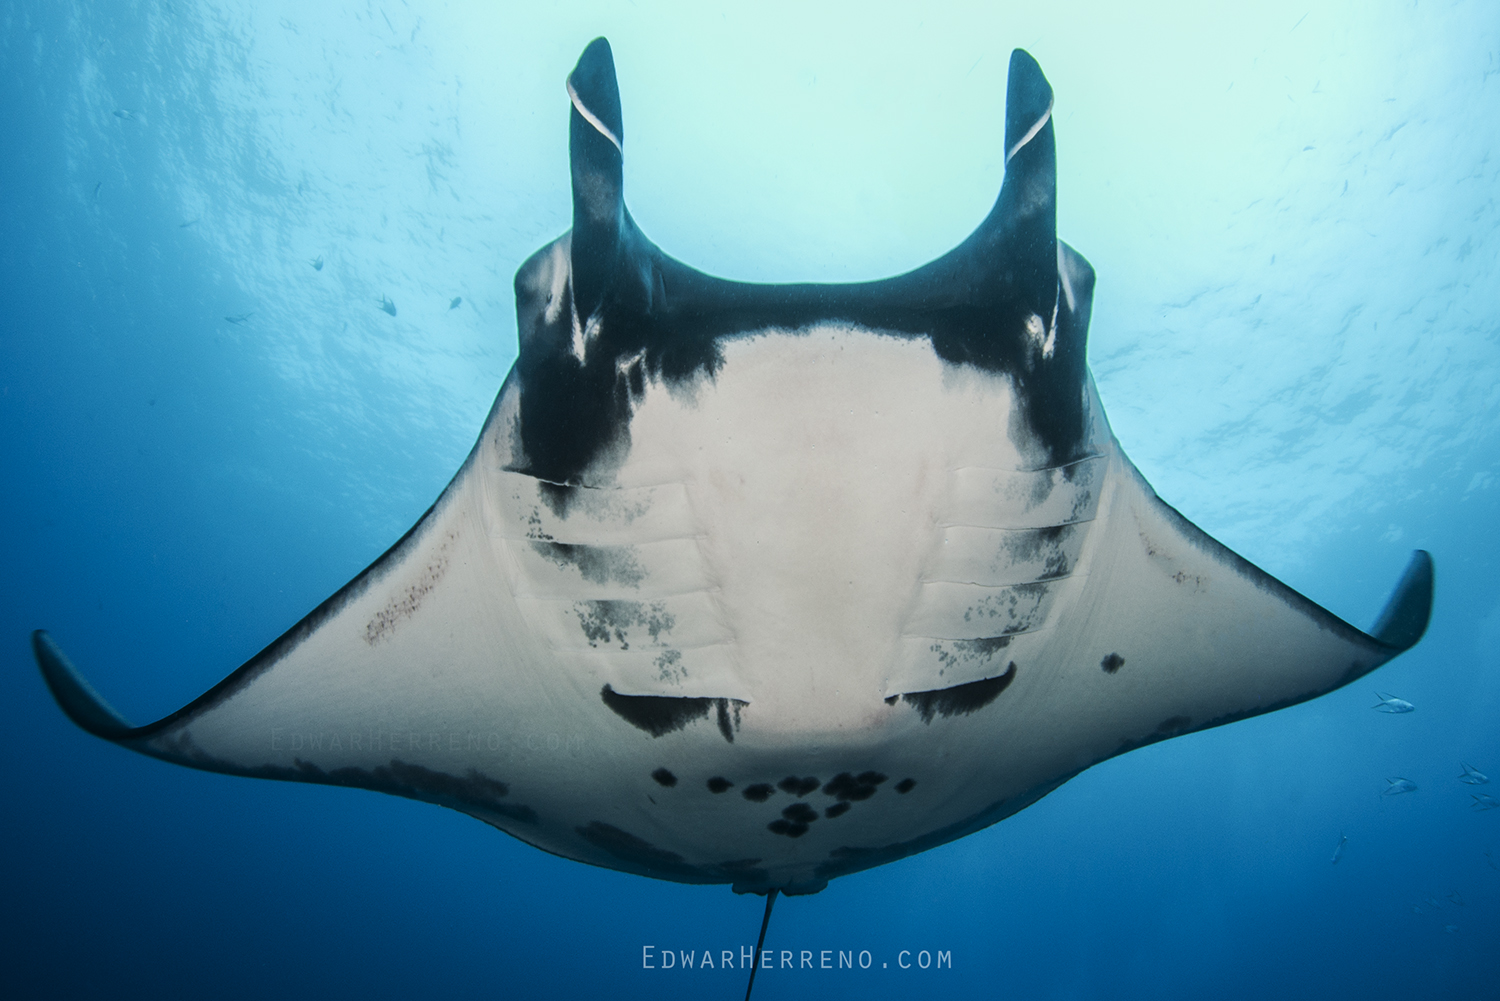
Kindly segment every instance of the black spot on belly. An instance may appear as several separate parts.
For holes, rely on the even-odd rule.
[[[775,791],[771,785],[763,783],[759,783],[748,787],[744,789],[742,795],[748,800],[755,802],[765,802]]]
[[[674,787],[677,783],[677,778],[672,772],[664,767],[660,767],[651,773],[651,776],[656,782],[665,787]]]
[[[846,802],[839,802],[826,809],[824,814],[827,818],[832,819],[841,815],[850,809],[850,803]]]
[[[916,782],[913,778],[908,777],[897,784],[894,788],[897,793],[901,794],[905,794],[911,791],[916,786]]]
[[[707,780],[707,786],[710,791],[715,794],[723,793],[733,786],[733,783],[725,778],[719,776],[715,776]]]
[[[815,777],[809,777],[799,778],[795,776],[788,776],[778,783],[779,788],[800,798],[817,789],[821,782]]]
[[[838,774],[823,787],[824,794],[833,796],[842,802],[862,801],[874,795],[877,786],[888,779],[885,775],[871,771],[866,771],[857,777],[847,772]]]
[[[707,716],[714,700],[707,698],[682,698],[651,696],[629,696],[616,693],[607,683],[601,691],[602,700],[615,713],[634,726],[656,737],[681,729],[691,722]]]
[[[1017,670],[1015,663],[1011,661],[1005,673],[997,677],[942,689],[905,694],[901,697],[919,712],[924,722],[930,724],[934,716],[939,714],[945,717],[970,714],[986,706],[1000,695],[1014,679]]]
[[[806,803],[798,802],[786,808],[782,812],[783,817],[794,824],[809,824],[819,818],[817,811]]]
[[[794,838],[798,838],[807,832],[809,826],[804,823],[794,823],[784,819],[779,819],[767,825],[768,829],[773,833]]]
[[[1101,667],[1105,673],[1112,674],[1116,672],[1124,665],[1125,661],[1118,653],[1112,652],[1104,657],[1101,662]]]

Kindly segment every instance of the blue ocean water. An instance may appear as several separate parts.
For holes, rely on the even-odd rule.
[[[863,280],[907,271],[956,245],[988,211],[1002,180],[1005,67],[1013,46],[1032,52],[1056,90],[1060,234],[1098,270],[1089,359],[1117,437],[1160,494],[1214,537],[1346,619],[1368,627],[1414,547],[1435,554],[1439,591],[1427,639],[1364,682],[1292,709],[1149,747],[1096,766],[1019,815],[967,839],[778,903],[766,948],[814,953],[814,967],[764,971],[757,997],[1480,997],[1500,979],[1500,810],[1474,810],[1471,794],[1500,790],[1500,377],[1500,15],[1489,1],[1399,4],[1094,4],[898,6],[587,4],[84,2],[1,4],[0,395],[0,711],[4,732],[0,988],[10,997],[739,997],[743,970],[662,968],[662,953],[749,948],[763,899],[646,880],[553,858],[455,812],[369,792],[237,779],[163,765],[85,735],[58,712],[30,659],[28,631],[47,627],[122,715],[148,722],[197,697],[368,564],[419,517],[462,461],[516,352],[511,276],[522,259],[570,226],[565,77],[587,40],[604,33],[614,45],[627,128],[626,199],[641,228],[667,252],[709,272],[750,281]],[[822,951],[871,954],[870,969],[817,969]],[[1372,712],[1377,687],[1414,703],[1409,715]],[[951,967],[901,968],[902,952],[951,955]],[[1495,777],[1488,787],[1458,782],[1462,761]],[[1416,783],[1412,794],[1381,796],[1394,776]]]

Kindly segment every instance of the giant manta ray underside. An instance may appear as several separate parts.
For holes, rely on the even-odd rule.
[[[715,279],[670,258],[644,237],[623,205],[621,110],[610,47],[596,39],[568,79],[574,228],[524,263],[515,279],[520,351],[470,456],[435,504],[391,550],[266,649],[183,710],[134,728],[97,697],[44,632],[33,635],[34,651],[57,702],[85,730],[155,758],[231,774],[362,787],[453,807],[557,855],[651,877],[759,892],[813,893],[834,878],[944,844],[1013,814],[1089,766],[1141,745],[1295,704],[1355,680],[1416,643],[1426,628],[1432,599],[1432,561],[1418,551],[1370,635],[1359,631],[1224,548],[1159,499],[1114,441],[1084,359],[1094,271],[1056,235],[1052,90],[1031,56],[1017,49],[1009,65],[1003,190],[988,218],[952,253],[895,279],[856,284],[758,285]]]

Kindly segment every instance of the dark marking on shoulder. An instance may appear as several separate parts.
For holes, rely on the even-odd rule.
[[[916,781],[912,778],[908,777],[897,784],[894,788],[898,794],[905,794],[911,791],[916,786]]]
[[[947,717],[970,714],[986,706],[997,698],[1015,678],[1017,667],[1012,661],[1004,673],[996,677],[943,689],[905,694],[901,697],[917,710],[925,723],[930,724],[935,715]]]
[[[529,543],[538,554],[550,560],[560,568],[575,567],[585,580],[601,586],[617,583],[637,589],[647,574],[637,561],[634,548],[627,546],[607,546],[568,544],[545,540],[534,539]]]
[[[707,780],[707,787],[711,793],[720,794],[732,787],[734,783],[721,776],[714,776]]]
[[[810,777],[799,778],[795,776],[787,776],[778,783],[779,788],[800,798],[817,789],[821,783],[816,777]]]
[[[570,504],[580,487],[573,485],[550,482],[543,479],[538,479],[538,495],[557,518],[566,518]]]
[[[645,393],[645,375],[644,366],[638,358],[636,362],[630,366],[628,374],[628,383],[630,395],[634,399],[641,399]]]
[[[707,716],[714,700],[706,698],[683,698],[652,696],[628,696],[617,693],[607,684],[601,689],[601,698],[608,707],[628,723],[656,738],[681,729],[693,721]]]
[[[1108,674],[1115,674],[1125,663],[1125,659],[1115,652],[1111,652],[1101,660],[1101,667],[1104,672]]]
[[[775,790],[770,784],[763,783],[759,783],[750,786],[743,790],[742,795],[748,800],[755,802],[765,802],[770,796],[774,794]]]
[[[664,767],[659,767],[651,773],[651,777],[659,784],[665,787],[672,787],[676,785],[678,780],[672,772]]]

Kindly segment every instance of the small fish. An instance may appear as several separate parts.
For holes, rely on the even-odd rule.
[[[201,217],[199,217],[179,224],[179,228],[185,229],[194,226],[200,221]]]
[[[1491,851],[1486,850],[1484,854],[1487,860],[1487,864],[1493,869],[1500,871],[1500,865],[1494,860]]]
[[[1418,787],[1415,783],[1405,778],[1387,778],[1389,784],[1381,793],[1385,796],[1393,796],[1416,791]]]
[[[1472,794],[1474,802],[1471,806],[1480,811],[1500,808],[1500,801],[1487,794]]]
[[[1336,846],[1332,856],[1331,863],[1336,865],[1339,861],[1344,851],[1345,846],[1348,840],[1347,836],[1342,833],[1339,841]]]
[[[1442,903],[1432,896],[1428,896],[1425,901],[1431,908],[1437,909],[1443,907]]]
[[[317,271],[321,271],[324,265],[324,258],[320,255],[310,261],[312,268]]]
[[[238,316],[224,316],[225,321],[234,324],[241,324],[250,318],[253,314],[253,312],[248,312]]]
[[[1487,776],[1466,763],[1462,763],[1463,773],[1458,777],[1460,781],[1471,785],[1488,784],[1489,780]]]
[[[1426,913],[1419,905],[1412,905],[1413,913],[1417,914],[1422,915]]]
[[[102,181],[96,183],[95,187],[92,194],[93,199],[97,201],[98,195],[100,190],[102,186]]]
[[[122,120],[129,121],[134,121],[139,120],[138,116],[133,112],[127,109],[118,109],[113,112],[114,116]]]
[[[462,297],[454,297],[451,301],[449,307],[450,311],[459,307],[462,303]]]
[[[1408,713],[1414,711],[1414,705],[1407,701],[1388,694],[1383,694],[1376,692],[1379,703],[1371,708],[1382,712],[1396,714]]]
[[[383,295],[380,301],[380,308],[389,315],[393,317],[397,315],[397,310],[394,302]]]
[[[1447,895],[1449,900],[1459,906],[1467,906],[1466,903],[1457,890],[1451,892]]]
[[[1456,933],[1459,929],[1458,925],[1449,924],[1445,926],[1446,932],[1451,933]]]

